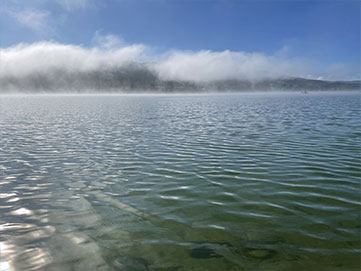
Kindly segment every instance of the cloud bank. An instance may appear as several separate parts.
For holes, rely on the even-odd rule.
[[[205,50],[197,52],[176,52],[170,53],[166,59],[155,65],[155,67],[161,77],[166,79],[177,80],[202,81],[236,79],[254,80],[268,78],[304,76],[304,73],[307,69],[306,64],[300,61],[283,59],[265,55],[260,53],[233,52],[228,50],[221,52],[214,52]]]
[[[1,60],[0,67],[0,76],[24,77],[36,73],[46,73],[50,70],[55,70],[71,72],[79,72],[92,71],[107,68],[112,68],[119,67],[132,61],[136,61],[137,58],[140,57],[144,49],[142,45],[133,45],[117,49],[105,50],[98,48],[86,48],[74,45],[68,45],[50,42],[40,42],[32,44],[20,44],[16,46],[0,50],[0,56]]]
[[[46,89],[47,87],[60,88],[117,88],[125,86],[129,89],[151,88],[155,89],[159,87],[167,89],[193,88],[214,82],[227,81],[226,85],[214,86],[218,88],[240,88],[240,85],[229,85],[232,80],[251,82],[252,85],[263,80],[269,80],[299,77],[318,79],[341,79],[336,77],[345,67],[341,65],[333,65],[329,67],[318,66],[311,62],[288,58],[277,53],[273,55],[267,55],[260,53],[234,52],[229,50],[218,52],[206,50],[198,51],[171,51],[160,54],[152,53],[151,48],[141,44],[127,44],[117,36],[109,35],[103,36],[98,33],[93,38],[94,46],[90,48],[78,45],[61,44],[54,42],[40,42],[29,44],[21,44],[6,48],[0,48],[0,90],[8,88],[23,88],[29,87]],[[242,88],[248,88],[247,84]]]
[[[324,71],[315,69],[314,64],[295,59],[288,59],[284,57],[270,56],[260,53],[254,53],[226,51],[216,52],[207,50],[197,51],[172,51],[161,54],[151,54],[147,46],[140,44],[126,45],[118,38],[112,35],[104,36],[95,35],[96,46],[89,48],[78,45],[71,45],[52,42],[41,42],[29,44],[20,44],[12,47],[0,49],[1,62],[0,67],[1,76],[14,76],[19,77],[28,75],[32,73],[45,73],[51,69],[64,70],[71,72],[84,71],[92,71],[107,68],[114,68],[121,67],[131,62],[142,63],[147,62],[147,66],[159,75],[161,79],[170,80],[203,81],[235,79],[241,79],[254,80],[266,78],[295,77],[310,77],[317,78],[324,75]]]

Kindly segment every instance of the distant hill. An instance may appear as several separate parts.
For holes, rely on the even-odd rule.
[[[238,90],[263,90],[267,91],[278,90],[301,91],[308,90],[306,91],[339,90],[361,90],[361,81],[331,81],[317,80],[301,78],[285,78],[281,79],[266,79],[253,82],[248,81],[236,80],[229,80],[212,82],[208,83],[208,86],[217,90],[224,90],[228,89],[237,91]]]
[[[0,76],[0,93],[24,92],[25,93],[43,93],[68,92],[72,93],[93,92],[129,92],[133,93],[142,92],[157,92],[161,93],[178,92],[207,92],[216,91],[220,92],[241,91],[309,91],[317,90],[319,91],[334,90],[361,90],[361,81],[330,81],[316,80],[301,78],[288,78],[255,80],[255,81],[236,79],[222,80],[203,82],[164,80],[160,79],[158,75],[150,68],[144,64],[133,63],[116,69],[102,69],[93,71],[73,72],[55,69],[47,71],[46,73],[35,73],[24,75]]]

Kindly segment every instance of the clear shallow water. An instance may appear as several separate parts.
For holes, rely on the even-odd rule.
[[[0,270],[218,270],[360,270],[360,205],[361,95],[357,93],[340,94],[312,93],[308,95],[286,93],[193,96],[0,96]]]

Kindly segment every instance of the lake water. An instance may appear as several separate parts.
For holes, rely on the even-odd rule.
[[[0,96],[0,271],[31,270],[149,270],[153,271],[224,270],[359,270],[360,262],[361,94],[355,93],[284,93],[213,95],[128,96],[124,95],[52,96]]]

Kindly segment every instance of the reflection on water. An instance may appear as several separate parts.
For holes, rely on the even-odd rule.
[[[0,271],[31,270],[311,270],[360,270],[360,166],[361,134],[360,121],[361,105],[359,93],[331,94],[257,94],[198,96],[19,96],[0,97]]]

